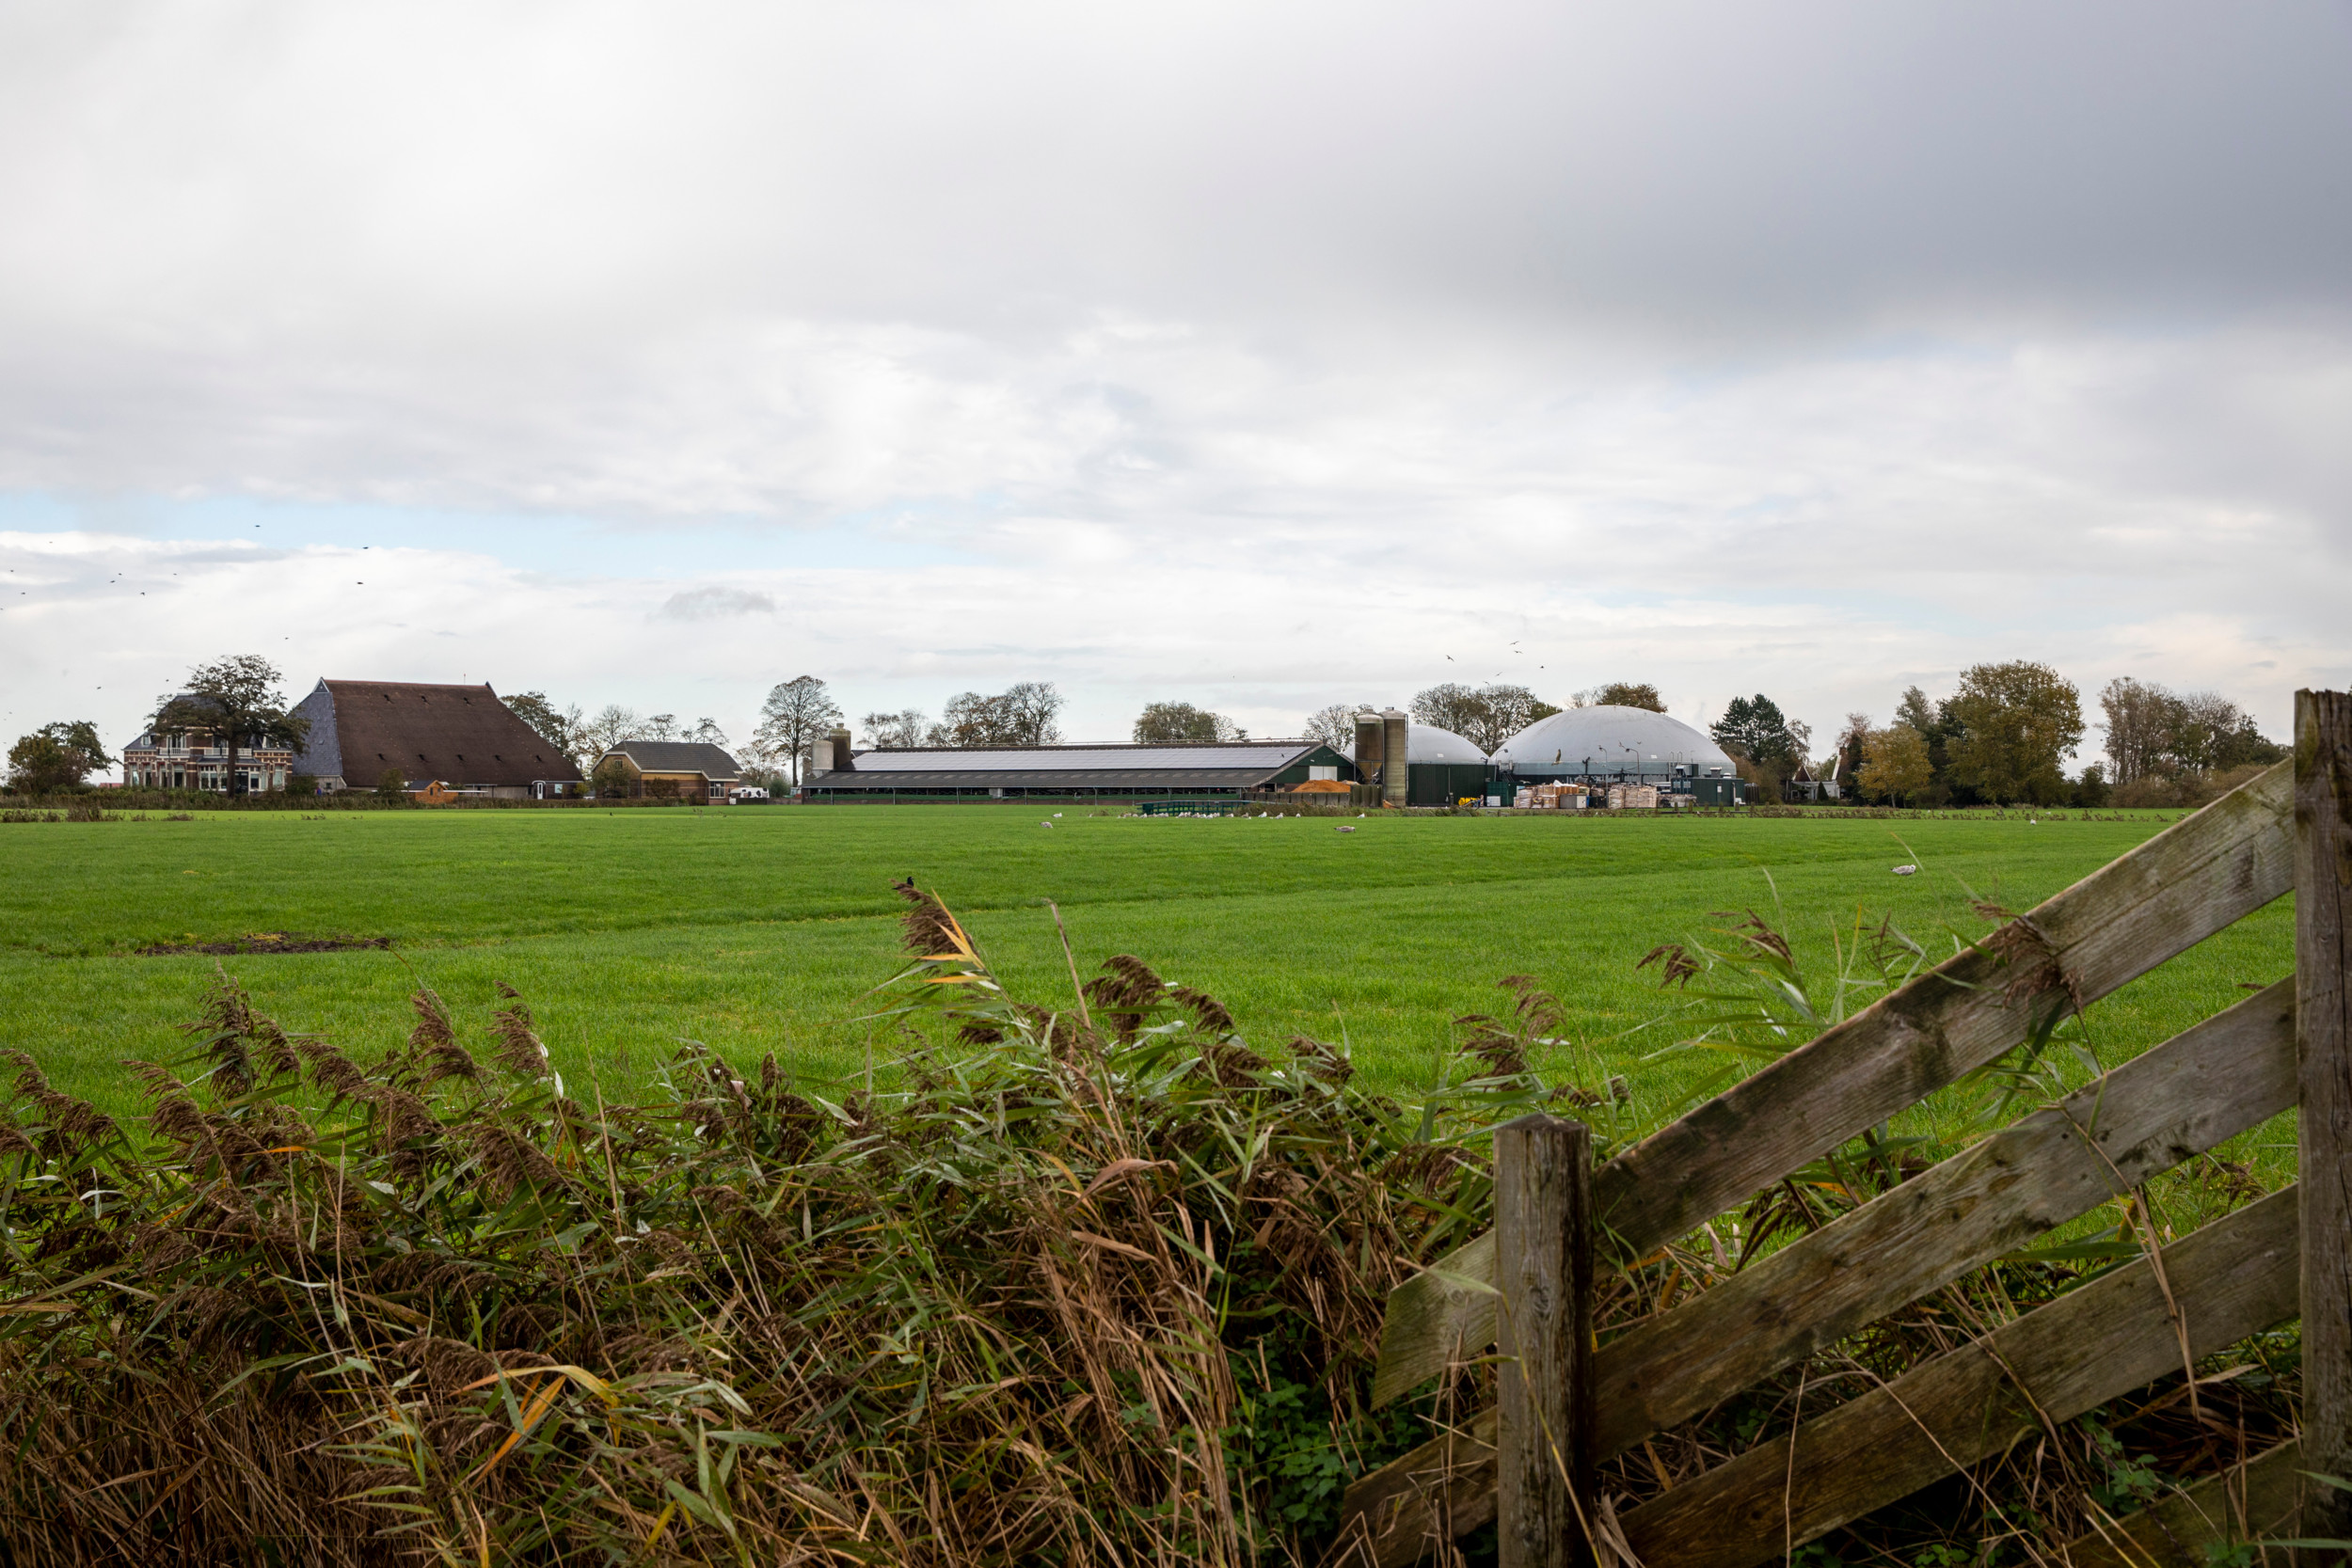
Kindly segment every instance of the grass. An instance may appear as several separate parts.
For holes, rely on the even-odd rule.
[[[1478,1130],[1572,1083],[1625,1072],[1643,1124],[1711,1065],[1705,1053],[1646,1060],[1675,1037],[1641,955],[1753,907],[1794,937],[1818,999],[1848,930],[1891,917],[1937,957],[1989,927],[1983,905],[2026,908],[2148,835],[2153,820],[1498,819],[1162,821],[975,811],[392,815],[13,826],[0,906],[0,982],[20,1071],[0,1110],[0,1531],[46,1560],[234,1560],[298,1546],[326,1561],[375,1560],[388,1525],[437,1560],[1273,1562],[1320,1560],[1343,1482],[1491,1396],[1483,1361],[1378,1414],[1361,1402],[1387,1290],[1487,1221]],[[2292,1414],[2293,1337],[2205,1361],[2207,1419],[2172,1379],[1851,1529],[1872,1560],[1994,1560],[2021,1529],[2047,1543],[2216,1460],[2212,1420],[2264,1446]],[[1809,1377],[1813,1409],[1947,1348],[1949,1306],[2008,1318],[2073,1284],[2072,1268],[2013,1258],[1772,1380],[1612,1468],[1629,1497],[1764,1440]],[[2288,965],[2292,912],[2282,900],[2091,1010],[2089,1041],[2110,1063],[2226,1005]],[[394,938],[387,951],[223,958],[286,1026],[334,1036],[289,1040],[201,958],[139,956],[141,945],[259,933]],[[1671,1292],[1729,1265],[1692,1241],[1626,1271],[1596,1309],[1602,1333],[1655,1316]],[[1040,894],[1060,899],[1083,969],[1121,949],[1225,999],[1236,1015],[1127,964],[1089,983],[1092,1027],[1053,1012],[1073,980]],[[2150,1196],[2183,1230],[2251,1195],[2185,1166]],[[809,1079],[855,1070],[861,1010],[881,1009],[883,1093],[831,1096]],[[996,962],[984,973],[936,904],[909,916],[887,884],[906,872],[947,893]],[[1492,980],[1516,972],[1561,994],[1565,1022],[1538,1005],[1484,1030],[1455,1015],[1507,1009]],[[636,1095],[643,1111],[568,1099],[548,1066]],[[171,1074],[118,1059],[187,1053],[176,1022],[204,1008],[203,1052]],[[1922,1117],[1945,1143],[1981,1092],[1960,1087]],[[1316,1048],[1278,1049],[1294,1028],[1347,1041],[1361,1076]],[[152,1117],[114,1125],[57,1089]]]
[[[1707,926],[1708,911],[1756,909],[1784,927],[1816,970],[1832,962],[1832,927],[1888,915],[1939,956],[1986,927],[1971,898],[2026,908],[2141,841],[2175,814],[1904,820],[1423,817],[1271,819],[1147,819],[1009,807],[911,809],[200,814],[194,819],[15,825],[0,831],[10,874],[0,884],[0,1017],[60,1087],[118,1112],[136,1108],[119,1061],[167,1058],[217,960],[288,1028],[326,1033],[355,1054],[395,1044],[405,995],[422,979],[462,1011],[489,1005],[501,980],[531,997],[559,1070],[627,1097],[684,1036],[746,1065],[771,1049],[803,1075],[849,1077],[866,1055],[865,993],[896,964],[898,879],[912,874],[961,912],[996,969],[1027,996],[1068,995],[1069,974],[1043,898],[1057,900],[1082,969],[1124,951],[1222,999],[1261,1046],[1303,1033],[1347,1045],[1368,1081],[1405,1090],[1425,1083],[1463,1014],[1494,1010],[1502,975],[1526,973],[1561,997],[1593,1070],[1631,1075],[1645,1097],[1674,1094],[1696,1064],[1641,1065],[1669,1037],[1633,1031],[1667,1007],[1637,960],[1653,946]],[[2292,911],[2283,900],[2094,1008],[2091,1037],[2102,1058],[2119,1061],[2288,970]],[[395,950],[230,958],[138,956],[139,946],[257,933],[391,937]]]

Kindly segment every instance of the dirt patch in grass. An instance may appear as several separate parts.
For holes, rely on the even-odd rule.
[[[223,941],[153,943],[135,949],[138,956],[233,955],[311,953],[389,948],[392,942],[389,937],[313,937],[292,933],[250,933]]]

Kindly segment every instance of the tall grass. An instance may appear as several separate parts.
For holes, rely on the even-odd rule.
[[[363,1561],[645,1560],[1218,1563],[1287,1557],[1327,1528],[1345,1479],[1413,1436],[1408,1417],[1373,1421],[1358,1399],[1387,1291],[1420,1256],[1462,1239],[1486,1179],[1453,1133],[1534,1098],[1530,1084],[1467,1057],[1453,1087],[1415,1112],[1351,1086],[1344,1060],[1307,1039],[1278,1064],[1248,1052],[1216,1002],[1119,958],[1059,1011],[1009,999],[946,909],[911,890],[915,962],[883,993],[876,1022],[904,1048],[902,1088],[833,1098],[794,1085],[773,1060],[744,1077],[691,1041],[669,1062],[663,1103],[622,1108],[554,1075],[520,997],[470,1028],[422,990],[406,1044],[371,1064],[278,1028],[223,978],[178,1069],[135,1064],[152,1101],[143,1136],[52,1088],[24,1053],[0,1143],[0,1217],[8,1249],[0,1322],[0,1509],[18,1560]]]
[[[1461,1040],[1411,1104],[1362,1087],[1341,1052],[1300,1037],[1274,1060],[1250,1049],[1217,1001],[1121,956],[1048,999],[1012,995],[952,912],[907,883],[906,967],[874,993],[868,1022],[894,1072],[833,1089],[678,1042],[647,1105],[623,1106],[557,1074],[520,995],[469,1022],[420,988],[405,1041],[370,1062],[278,1026],[223,974],[174,1065],[133,1064],[150,1109],[128,1124],[55,1088],[23,1052],[0,1132],[0,1530],[11,1562],[562,1563],[1251,1564],[1315,1561],[1329,1540],[1345,1483],[1483,1403],[1491,1368],[1460,1366],[1400,1407],[1371,1413],[1364,1396],[1388,1291],[1486,1225],[1492,1201],[1482,1135],[1497,1121],[1545,1103],[1589,1117],[1613,1147],[1648,1130],[1596,1055],[1593,1086],[1546,1086],[1530,1059],[1571,1054],[1560,1003],[1518,976],[1495,1014],[1457,1020]],[[1980,1468],[1969,1491],[1858,1526],[1879,1557],[1939,1543],[2049,1537],[2096,1494],[2122,1499],[2278,1429],[2286,1340],[2184,1406],[2167,1390],[2069,1429],[2066,1442]],[[1610,1487],[1631,1502],[1784,1427],[1791,1381],[1811,1415],[1859,1368],[1884,1377],[2070,1284],[2072,1265],[2034,1259],[1960,1285],[1611,1465]],[[1765,1194],[1737,1217],[1613,1275],[1599,1307],[1604,1334],[1642,1320],[1917,1169],[1916,1151],[1879,1147]],[[1812,979],[1760,921],[1683,951],[1697,1039],[1796,1044],[1908,960],[1899,943]]]

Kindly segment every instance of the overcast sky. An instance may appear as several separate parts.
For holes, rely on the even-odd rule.
[[[1761,689],[1822,734],[1983,659],[2044,658],[2092,695],[2119,673],[2226,692],[2283,736],[2294,688],[2352,680],[2352,4],[1264,5],[0,5],[0,729],[89,717],[117,746],[190,663],[233,651],[272,656],[297,694],[318,677],[474,681],[748,728],[771,683],[814,673],[853,715],[1035,678],[1060,684],[1073,739],[1120,738],[1144,701],[1188,699],[1278,735],[1329,701],[1400,702],[1438,680],[1514,678],[1552,699],[1612,679],[1651,680],[1694,723]]]

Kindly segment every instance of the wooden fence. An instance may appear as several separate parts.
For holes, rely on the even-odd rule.
[[[2295,758],[2183,821],[1595,1170],[1582,1127],[1535,1116],[1497,1130],[1495,1227],[1402,1286],[1390,1298],[1373,1398],[1383,1405],[1453,1364],[1499,1346],[1498,1406],[1355,1483],[1334,1560],[1397,1568],[1461,1533],[1498,1520],[1503,1568],[1632,1561],[1652,1568],[1736,1568],[1767,1560],[2237,1341],[2300,1316],[2305,1357],[2301,1438],[2072,1547],[2072,1562],[2197,1563],[2219,1525],[2251,1533],[2348,1534],[2344,1493],[2311,1484],[2303,1471],[2352,1477],[2352,1041],[2347,1041],[2345,907],[2352,893],[2352,695],[2298,692]],[[1593,1272],[1643,1258],[2025,1040],[2062,1009],[2089,1005],[2291,890],[2296,891],[2296,972],[1668,1311],[1596,1346],[1590,1321]],[[1594,1467],[2292,1106],[2300,1104],[2298,1182],[2156,1249],[1617,1515],[1594,1486]]]

